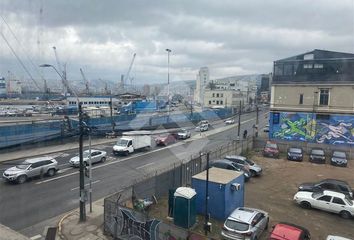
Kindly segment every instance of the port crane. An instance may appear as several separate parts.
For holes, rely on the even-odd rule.
[[[64,69],[63,69],[61,64],[57,53],[56,48],[54,45],[53,48],[56,60],[58,66],[58,70],[60,71],[62,75],[62,79],[63,89],[64,96],[68,95],[66,94],[68,93],[72,95],[73,93],[70,88],[67,80],[66,73],[66,65],[62,65],[64,66]]]
[[[122,77],[122,84],[123,86],[122,87],[124,92],[124,86],[129,84],[127,84],[127,83],[129,79],[130,73],[132,69],[133,64],[136,56],[136,53],[134,53],[130,64],[126,74]],[[133,83],[133,78],[130,78],[130,84],[131,88],[133,86],[132,81]]]
[[[82,76],[85,83],[85,93],[88,95],[90,95],[89,83],[82,69],[80,67],[80,71]]]

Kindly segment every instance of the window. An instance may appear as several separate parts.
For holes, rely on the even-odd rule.
[[[345,205],[344,201],[342,199],[335,197],[334,197],[332,202],[336,204]]]
[[[216,104],[219,105],[219,101],[216,101]]]
[[[318,200],[328,202],[330,202],[332,197],[330,196],[325,196],[327,195],[323,196],[317,199]]]
[[[303,102],[303,94],[300,94],[299,99],[299,104],[301,104],[302,106]]]
[[[223,93],[222,94],[221,92],[220,97],[223,97]]]
[[[313,65],[311,64],[303,64],[303,68],[306,69],[312,69],[313,67]]]
[[[305,54],[304,56],[304,60],[313,60],[314,58],[314,54]]]
[[[211,104],[211,100],[209,100],[209,104]]]
[[[219,93],[218,94],[217,92],[216,97],[219,97]]]
[[[325,105],[327,106],[329,102],[329,89],[322,89],[321,88],[320,93],[319,105]]]
[[[279,76],[283,75],[283,65],[275,65],[274,68],[275,75],[279,75]]]
[[[314,68],[319,69],[323,69],[323,64],[314,64]]]
[[[220,104],[223,105],[223,101],[221,99]]]
[[[215,93],[214,94],[213,92],[212,97],[215,97]]]
[[[287,64],[285,65],[284,66],[284,75],[293,75],[293,71],[294,73],[293,69],[293,65]]]

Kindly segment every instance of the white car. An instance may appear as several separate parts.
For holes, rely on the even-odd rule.
[[[199,132],[208,131],[209,127],[209,125],[207,124],[202,124],[196,127],[196,131]]]
[[[107,153],[104,151],[91,149],[91,163],[104,162],[105,162]],[[72,158],[71,158],[69,162],[71,166],[75,167],[79,167],[80,164],[79,155]],[[89,164],[89,156],[90,158],[89,150],[87,150],[83,152],[83,161],[85,166],[88,166]]]
[[[224,121],[226,125],[233,124],[235,123],[235,120],[233,119],[228,119],[230,120],[226,120]]]
[[[351,200],[344,194],[332,191],[325,190],[320,192],[308,192],[300,191],[295,194],[294,199],[298,204],[304,208],[316,208],[322,210],[339,214],[342,218],[350,218],[354,216],[354,208],[353,201]]]
[[[340,236],[328,235],[326,239],[327,240],[350,240],[352,239],[345,238]]]

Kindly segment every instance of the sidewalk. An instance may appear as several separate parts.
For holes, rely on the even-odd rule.
[[[79,222],[79,209],[74,210],[68,213],[62,217],[58,224],[58,230],[57,239],[64,240],[111,240],[112,238],[108,236],[103,235],[103,226],[104,198],[92,203],[92,213],[89,212],[89,204],[86,205],[86,222]]]

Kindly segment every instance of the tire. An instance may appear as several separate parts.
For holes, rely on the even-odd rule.
[[[347,211],[342,211],[339,213],[342,218],[347,219],[349,219],[353,216]]]
[[[22,184],[26,182],[27,180],[27,176],[25,175],[19,175],[21,176],[17,177],[17,183]]]
[[[55,169],[48,169],[47,173],[48,177],[49,175],[50,177],[55,175]]]
[[[250,169],[251,177],[255,177],[257,175],[255,171],[251,170]]]
[[[269,226],[268,227],[269,223],[269,218],[268,218],[265,228],[265,230],[267,230]]]
[[[310,209],[311,208],[311,204],[310,203],[306,201],[302,201],[300,204],[301,207],[306,209]]]
[[[102,164],[103,163],[106,161],[106,157],[102,157],[101,160]]]

